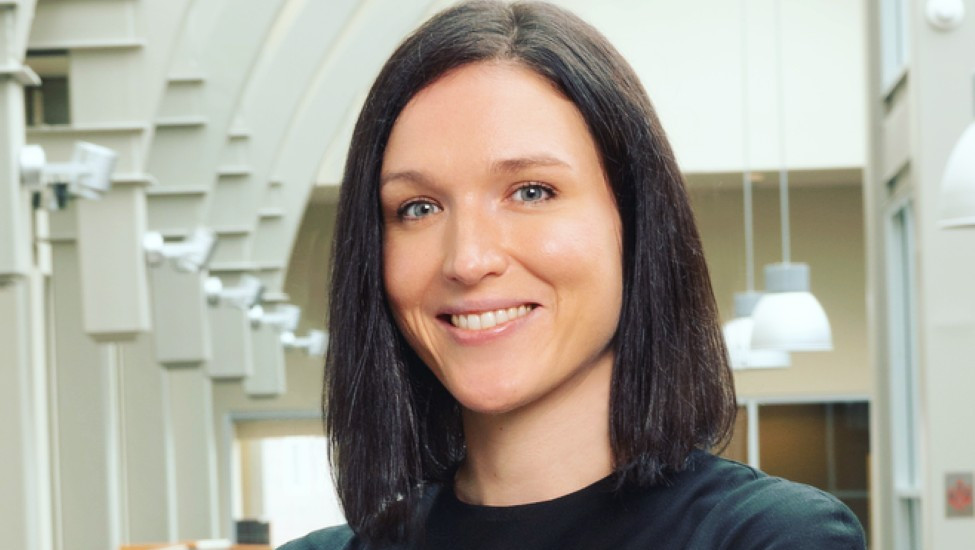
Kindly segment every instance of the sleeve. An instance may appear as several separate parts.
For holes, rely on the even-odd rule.
[[[710,548],[734,550],[865,550],[864,532],[855,515],[841,502],[831,495],[815,488],[773,477],[764,477],[742,486],[729,494],[711,511],[696,533],[691,548]]]
[[[278,548],[278,550],[341,550],[345,549],[353,537],[353,531],[346,525],[341,525],[315,531],[303,537],[289,542]]]

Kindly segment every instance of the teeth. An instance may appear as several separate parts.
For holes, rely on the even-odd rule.
[[[497,321],[493,312],[488,312],[480,315],[481,320],[480,325],[482,329],[492,328],[497,325]]]
[[[516,308],[501,309],[477,314],[469,314],[451,315],[450,321],[453,326],[469,330],[481,330],[491,328],[524,316],[535,307],[523,305]]]

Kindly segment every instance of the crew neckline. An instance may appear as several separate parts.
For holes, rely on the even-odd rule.
[[[577,490],[551,499],[528,503],[509,505],[487,505],[467,503],[458,498],[451,483],[443,488],[441,504],[464,516],[473,517],[489,521],[501,521],[536,520],[543,516],[561,513],[568,510],[578,511],[582,508],[597,507],[611,499],[614,495],[615,475],[611,474]]]
[[[616,471],[607,476],[577,490],[549,500],[513,505],[484,505],[467,503],[458,498],[454,490],[453,483],[444,484],[434,506],[459,518],[486,521],[544,521],[548,518],[561,518],[567,515],[586,514],[607,506],[615,506],[623,504],[628,494],[634,493],[625,487],[617,491],[616,482]],[[701,461],[710,455],[706,452],[695,448],[689,455],[683,469],[668,476],[654,487],[647,487],[637,492],[647,495],[647,491],[667,490],[674,480],[672,476],[680,476],[683,472],[695,470]]]

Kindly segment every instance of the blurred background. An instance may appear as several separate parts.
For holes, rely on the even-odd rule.
[[[405,34],[450,2],[426,0],[0,0],[0,432],[0,529],[7,547],[44,550],[113,549],[136,544],[208,539],[275,545],[343,519],[331,485],[319,415],[331,237],[341,173],[355,117],[378,69]],[[970,548],[975,538],[971,483],[975,467],[975,129],[975,4],[969,0],[560,0],[607,35],[638,72],[673,144],[692,196],[736,374],[741,413],[725,456],[831,492],[853,508],[867,530],[871,549]]]

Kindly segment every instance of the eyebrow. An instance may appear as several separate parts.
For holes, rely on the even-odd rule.
[[[429,178],[421,172],[414,170],[404,170],[402,171],[392,172],[380,175],[380,187],[391,181],[396,180],[403,180],[420,184],[429,184],[430,182]]]
[[[504,159],[493,161],[490,166],[489,171],[496,174],[510,174],[536,167],[572,167],[569,163],[554,156],[542,154]],[[380,182],[381,186],[392,180],[404,180],[420,184],[428,184],[432,183],[428,176],[418,170],[402,170],[381,175]]]
[[[548,155],[537,155],[533,156],[520,157],[495,161],[491,165],[491,172],[496,173],[512,173],[531,168],[538,167],[549,167],[553,166],[564,167],[570,167],[569,163],[556,157]]]

